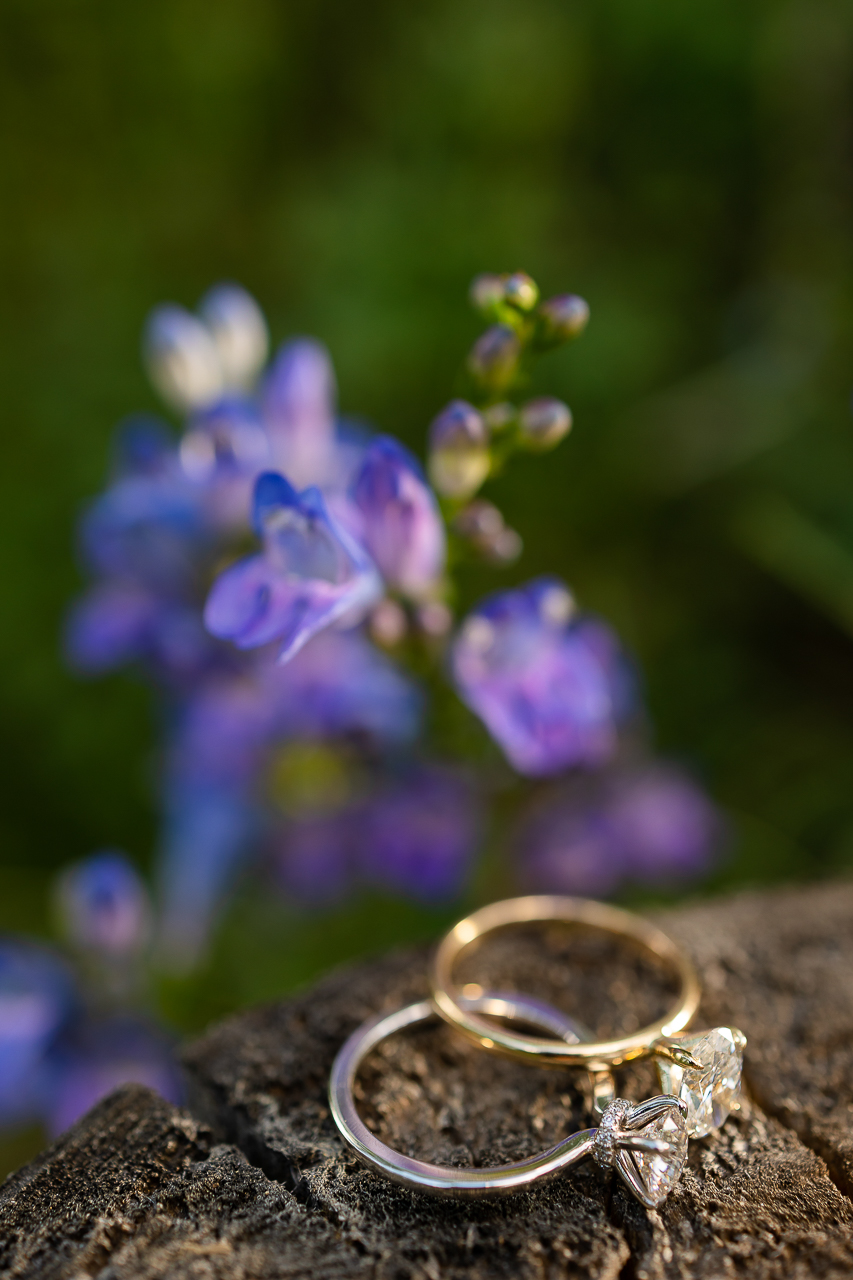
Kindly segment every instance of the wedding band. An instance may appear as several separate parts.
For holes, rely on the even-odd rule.
[[[437,1016],[433,1002],[425,1000],[368,1020],[351,1035],[337,1055],[331,1071],[329,1091],[331,1113],[342,1136],[359,1158],[391,1180],[424,1192],[468,1197],[515,1192],[535,1182],[550,1179],[587,1156],[593,1156],[601,1167],[615,1169],[637,1198],[649,1209],[659,1205],[679,1179],[687,1151],[686,1105],[674,1096],[660,1096],[637,1105],[618,1098],[606,1108],[598,1127],[573,1133],[541,1154],[510,1164],[488,1168],[440,1166],[406,1156],[377,1139],[357,1113],[353,1091],[358,1068],[368,1053],[389,1035]],[[476,1011],[502,1017],[513,1017],[577,1039],[572,1021],[527,997],[483,994],[470,1000]]]
[[[652,1055],[691,1067],[698,1064],[671,1039],[687,1027],[699,1006],[700,984],[691,960],[673,940],[651,923],[627,911],[587,899],[544,895],[509,899],[486,906],[460,921],[440,942],[431,966],[431,982],[434,1005],[439,1014],[469,1039],[487,1050],[540,1065],[579,1066],[595,1071]],[[471,1001],[480,990],[477,984],[468,984],[463,991],[454,984],[454,968],[463,952],[495,930],[524,924],[556,922],[591,928],[630,941],[667,966],[680,985],[676,1001],[663,1017],[626,1037],[598,1041],[582,1039],[573,1044],[560,1037],[532,1035],[496,1024]]]

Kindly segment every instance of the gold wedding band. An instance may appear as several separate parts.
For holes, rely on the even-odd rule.
[[[538,895],[505,900],[486,906],[457,923],[440,942],[431,966],[432,999],[438,1014],[473,1042],[490,1051],[539,1065],[578,1066],[598,1070],[644,1056],[669,1056],[666,1040],[687,1028],[699,1005],[700,985],[694,966],[681,948],[660,929],[633,913],[591,900],[562,896]],[[569,1044],[563,1039],[526,1034],[503,1027],[465,1004],[463,991],[454,984],[454,970],[462,953],[492,932],[513,926],[556,922],[590,928],[631,941],[668,967],[680,984],[676,1002],[661,1019],[628,1036],[610,1040]],[[475,994],[474,984],[464,990]]]

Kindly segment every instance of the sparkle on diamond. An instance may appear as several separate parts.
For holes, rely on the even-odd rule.
[[[746,1039],[737,1028],[719,1027],[710,1031],[678,1038],[679,1045],[689,1051],[702,1065],[700,1069],[683,1068],[674,1063],[659,1059],[658,1068],[662,1091],[679,1097],[688,1105],[687,1130],[690,1137],[702,1137],[719,1128],[732,1110],[738,1110],[739,1104],[743,1056]]]
[[[650,1201],[657,1206],[667,1197],[680,1178],[687,1153],[688,1140],[684,1117],[676,1110],[670,1110],[640,1130],[644,1137],[664,1139],[672,1145],[668,1154],[632,1152],[631,1157],[644,1184]]]

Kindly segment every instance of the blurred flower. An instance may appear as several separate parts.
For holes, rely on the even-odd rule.
[[[211,334],[203,322],[180,306],[166,303],[151,313],[146,329],[143,347],[146,362],[151,380],[167,402],[180,412],[203,408],[213,403],[223,391],[223,378],[216,345]]]
[[[272,453],[269,438],[254,403],[242,397],[231,395],[220,399],[214,406],[193,416],[178,448],[182,471],[192,485],[194,498],[211,540],[242,534],[248,528],[254,482],[259,472],[270,465]]]
[[[48,1055],[63,1026],[74,1012],[77,1001],[71,976],[66,967],[46,949],[23,941],[0,938],[0,1127],[10,1127],[30,1122],[40,1115],[49,1095],[51,1083]]]
[[[134,584],[109,580],[94,587],[71,609],[66,626],[66,653],[72,666],[81,673],[97,674],[134,661],[142,661],[158,675],[168,674],[170,679],[184,679],[197,674],[212,661],[213,642],[203,626],[199,610],[179,600],[173,600]]]
[[[328,512],[320,491],[312,487],[298,494],[283,476],[267,471],[256,482],[254,501],[254,526],[264,542],[264,551],[227,568],[214,583],[205,606],[205,623],[213,635],[230,640],[240,648],[253,648],[280,641],[279,661],[287,661],[318,631],[345,617],[364,613],[381,593],[381,583],[373,563],[359,545]]]
[[[507,386],[515,375],[522,348],[521,340],[515,330],[507,324],[496,324],[489,329],[475,342],[468,359],[468,368],[471,374],[485,387],[492,391],[497,391]]]
[[[470,870],[479,839],[479,811],[470,781],[466,776],[447,768],[422,766],[388,785],[367,804],[361,865],[370,880],[392,890],[428,901],[452,897],[459,892]]]
[[[590,315],[589,307],[584,299],[576,295],[564,294],[552,298],[542,303],[539,308],[541,340],[547,345],[558,344],[578,337],[587,326]]]
[[[453,646],[453,670],[459,694],[484,723],[519,773],[544,776],[575,765],[600,765],[610,758],[617,744],[617,728],[630,703],[629,677],[615,637],[605,625],[590,619],[575,619],[572,598],[562,583],[552,578],[540,578],[517,590],[499,593],[490,597],[467,618]]]
[[[284,344],[279,350],[264,383],[262,400],[263,414],[276,466],[295,487],[341,485],[346,482],[341,467],[335,421],[336,384],[333,367],[325,346],[311,339],[297,339]]]
[[[477,499],[466,506],[454,519],[453,527],[463,537],[486,559],[497,564],[509,564],[519,557],[523,548],[522,540],[516,531],[507,526],[499,509],[491,503],[482,499]]]
[[[57,1047],[50,1063],[51,1089],[44,1107],[46,1126],[50,1137],[55,1137],[71,1125],[102,1098],[123,1084],[136,1083],[148,1086],[176,1105],[183,1101],[183,1085],[171,1040],[153,1024],[140,1017],[127,1014],[84,1020],[72,1028]]]
[[[425,482],[419,464],[406,449],[391,437],[379,436],[373,440],[365,455],[352,495],[361,517],[361,538],[388,586],[414,597],[422,596],[435,587],[443,572],[446,553],[444,525],[434,495]]]
[[[276,865],[279,882],[288,894],[301,901],[321,905],[338,900],[353,887],[360,833],[358,825],[362,814],[346,809],[341,812],[312,814],[293,819],[284,825],[276,841]]]
[[[491,273],[481,273],[472,282],[469,293],[471,304],[486,316],[493,316],[505,297],[505,277],[499,274]]]
[[[327,738],[353,734],[381,744],[400,744],[414,739],[420,727],[422,707],[421,691],[389,658],[377,651],[359,631],[328,630],[320,634],[289,663],[271,668],[267,689],[275,712],[277,733],[283,737]]]
[[[370,614],[369,627],[371,638],[382,647],[393,648],[402,641],[408,630],[408,620],[405,610],[396,600],[386,597],[377,604]]]
[[[572,423],[572,416],[568,407],[562,402],[551,397],[540,397],[526,403],[521,408],[518,419],[520,437],[530,449],[547,450],[557,444],[570,430]]]
[[[254,299],[242,288],[233,284],[219,284],[206,293],[199,307],[201,317],[211,335],[218,359],[224,385],[229,388],[248,389],[253,385],[267,358],[269,343],[268,331],[263,314]]]
[[[166,789],[165,818],[159,873],[161,913],[159,942],[162,960],[175,972],[191,970],[205,953],[211,932],[226,897],[244,866],[257,838],[260,812],[244,788],[206,785],[181,779]]]
[[[433,484],[439,493],[449,498],[466,498],[475,493],[487,476],[491,465],[488,442],[488,434],[482,417],[473,406],[462,400],[454,400],[436,417],[430,427],[428,470]]]
[[[65,933],[73,944],[81,949],[99,953],[106,961],[139,953],[149,939],[151,923],[150,906],[147,893],[141,879],[129,859],[122,853],[110,850],[93,855],[67,869],[58,882],[58,900]]]
[[[531,808],[516,834],[516,858],[523,884],[535,891],[575,893],[603,896],[612,892],[624,881],[677,883],[707,870],[724,836],[724,820],[699,786],[683,771],[663,762],[649,761],[575,779],[543,797]]]
[[[725,837],[725,825],[719,812],[702,789],[684,771],[660,762],[653,763],[618,774],[611,785],[607,806],[607,822],[610,839],[621,849],[633,877],[641,881],[691,876],[705,870]]]

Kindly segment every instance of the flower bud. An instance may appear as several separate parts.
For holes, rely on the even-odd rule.
[[[488,560],[495,564],[508,564],[517,559],[523,548],[522,539],[516,531],[506,525],[502,514],[496,506],[484,499],[476,499],[465,507],[454,520],[454,529],[465,538]]]
[[[499,388],[508,384],[516,370],[521,350],[521,342],[516,332],[509,325],[497,324],[488,329],[476,342],[469,356],[468,365],[470,371],[478,381],[491,388]]]
[[[451,402],[433,422],[430,428],[428,469],[433,485],[439,493],[447,497],[464,498],[473,494],[485,480],[490,468],[490,457],[487,431],[482,417],[473,406],[461,399]]]
[[[521,438],[530,449],[547,450],[556,445],[570,430],[572,423],[572,415],[567,405],[556,399],[549,397],[540,397],[527,402],[521,409],[519,415],[519,429]]]
[[[221,394],[223,387],[222,372],[215,343],[206,326],[192,314],[177,305],[168,304],[157,308],[151,314],[147,323],[143,343],[143,353],[151,380],[164,399],[181,413],[209,407]]]
[[[504,296],[507,302],[522,311],[531,311],[536,304],[539,296],[538,286],[526,272],[516,272],[509,276],[504,282]]]
[[[235,388],[247,388],[253,385],[267,357],[269,341],[265,319],[255,300],[244,290],[236,285],[222,284],[209,291],[199,306],[200,314],[213,339],[226,385]]]
[[[472,306],[484,315],[489,316],[493,315],[505,298],[505,283],[506,277],[495,273],[483,273],[474,278],[470,287],[469,296]]]
[[[382,647],[392,648],[401,642],[405,637],[408,627],[406,612],[399,603],[385,596],[375,607],[369,616],[369,628],[372,639]]]
[[[514,405],[508,402],[502,402],[491,406],[483,411],[483,417],[490,435],[504,431],[513,424],[517,416],[517,410]]]
[[[542,336],[546,343],[555,345],[578,337],[584,330],[589,320],[590,312],[587,302],[577,295],[563,294],[543,302],[539,308]]]
[[[444,602],[437,600],[425,602],[417,609],[417,621],[424,634],[435,639],[440,639],[449,632],[453,624],[453,616],[451,610]]]

